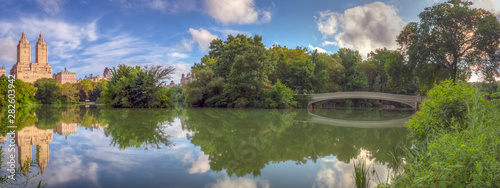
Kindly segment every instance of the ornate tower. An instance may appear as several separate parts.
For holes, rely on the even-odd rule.
[[[48,64],[48,47],[44,41],[42,35],[42,33],[40,33],[39,38],[36,44],[36,63],[43,64]]]
[[[22,36],[17,47],[17,62],[21,64],[28,63],[32,62],[31,61],[31,46],[26,38],[24,31],[23,30]]]
[[[103,75],[103,77],[109,81],[110,79],[111,81],[111,76],[112,76],[109,68],[107,67],[105,67]]]

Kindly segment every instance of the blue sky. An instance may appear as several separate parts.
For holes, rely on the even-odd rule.
[[[254,0],[78,0],[1,0],[0,5],[0,65],[5,65],[8,71],[16,62],[16,47],[24,29],[32,47],[32,62],[35,54],[34,47],[41,31],[49,48],[49,62],[53,68],[53,72],[60,72],[66,67],[73,72],[77,72],[79,79],[89,74],[102,75],[104,67],[111,67],[119,64],[138,65],[146,65],[157,64],[176,67],[174,81],[178,84],[181,74],[189,72],[190,66],[208,52],[208,46],[211,40],[217,38],[226,39],[228,34],[262,35],[264,44],[269,47],[275,43],[292,48],[299,46],[335,54],[340,47],[352,48],[360,51],[364,57],[369,51],[383,47],[393,49],[397,48],[394,39],[404,25],[412,21],[418,21],[418,14],[426,7],[442,1],[436,0],[400,0],[373,1],[365,0],[351,1],[329,0],[276,0],[272,1]],[[493,0],[478,0],[475,6],[485,8],[492,11],[500,18],[500,2]]]

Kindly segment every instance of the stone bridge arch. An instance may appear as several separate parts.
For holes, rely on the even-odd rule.
[[[384,100],[402,103],[410,106],[417,111],[419,104],[427,97],[418,96],[420,95],[415,96],[405,95],[393,94],[377,92],[333,92],[331,93],[311,94],[312,98],[308,103],[308,108],[312,108],[315,103],[328,100],[343,99],[371,99]]]

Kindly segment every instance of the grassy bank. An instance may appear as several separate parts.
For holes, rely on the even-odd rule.
[[[455,84],[448,81],[437,86],[429,92],[429,99],[422,104],[421,109],[414,118],[407,122],[407,126],[410,131],[410,136],[413,142],[411,148],[406,148],[406,158],[403,172],[395,175],[391,184],[382,186],[395,187],[500,187],[500,100],[484,100],[478,90],[463,83]]]

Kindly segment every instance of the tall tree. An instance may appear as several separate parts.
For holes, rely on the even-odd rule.
[[[78,89],[76,84],[66,83],[62,85],[61,86],[61,93],[63,97],[65,97],[67,103],[75,103],[79,101],[78,93],[79,93]]]
[[[94,89],[95,87],[95,83],[90,80],[86,79],[84,79],[78,83],[78,89],[80,93],[80,100],[83,101],[88,100],[91,93]]]
[[[408,56],[411,67],[415,70],[419,80],[421,90],[425,91],[429,89],[437,82],[450,78],[454,80],[464,80],[472,65],[483,62],[476,59],[492,60],[488,55],[498,50],[500,42],[500,23],[491,12],[476,8],[471,8],[472,2],[459,0],[450,0],[450,1],[426,8],[423,12],[419,14],[420,19],[419,23],[411,22],[405,27],[397,38],[397,40],[403,53]]]
[[[35,82],[35,87],[39,88],[38,89],[36,93],[35,97],[40,103],[45,104],[49,104],[60,103],[60,96],[61,98],[60,91],[60,87],[59,87],[57,82],[55,79],[47,78],[43,78],[38,80]]]
[[[368,87],[367,80],[365,76],[357,69],[357,65],[361,62],[362,58],[358,51],[354,51],[350,49],[345,48],[341,48],[337,53],[340,58],[343,61],[341,62],[344,67],[344,76],[340,85],[342,86],[343,91],[365,91]]]
[[[117,67],[111,68],[112,78],[106,85],[106,87],[102,94],[102,102],[108,106],[116,107],[139,108],[147,108],[168,107],[174,105],[168,95],[167,89],[162,86],[166,79],[169,79],[171,74],[175,71],[173,67],[166,67],[158,66],[132,67],[121,64]]]
[[[276,83],[278,79],[279,80],[284,84],[288,84],[288,79],[290,76],[290,64],[294,61],[299,60],[303,60],[308,59],[310,55],[307,53],[308,49],[304,47],[298,47],[298,46],[294,49],[290,49],[285,46],[283,47],[279,45],[274,45],[269,49],[275,57],[276,55],[277,62],[275,71],[271,74],[269,79],[274,83]]]
[[[239,101],[237,106],[246,106],[244,100],[249,102],[258,98],[269,81],[268,78],[269,74],[274,70],[276,61],[270,57],[270,52],[266,50],[261,41],[263,39],[259,36],[255,35],[253,39],[253,44],[244,51],[240,51],[241,55],[236,56],[230,70],[230,74],[226,77],[226,83],[224,87],[224,92],[229,94],[230,100],[234,102]]]

